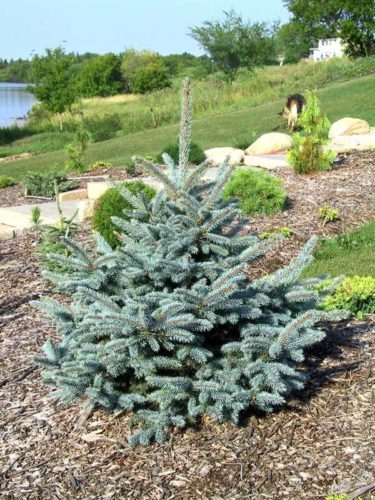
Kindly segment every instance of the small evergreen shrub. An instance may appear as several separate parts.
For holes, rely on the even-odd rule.
[[[156,161],[161,164],[163,163],[163,154],[167,153],[177,165],[179,161],[179,142],[170,143],[170,144],[163,148],[162,152],[156,157]],[[200,146],[196,142],[191,142],[189,152],[189,163],[196,165],[198,165],[205,160],[205,156],[204,152]]]
[[[115,187],[109,189],[98,199],[92,219],[92,225],[93,229],[99,232],[106,240],[113,249],[120,244],[117,235],[118,231],[117,225],[112,221],[112,217],[120,217],[128,220],[132,210],[134,208],[124,196],[123,193],[125,189],[134,195],[141,192],[148,201],[155,195],[154,189],[140,181],[123,183],[121,190]]]
[[[238,203],[243,213],[247,215],[264,214],[266,215],[278,213],[284,209],[286,201],[286,193],[282,186],[282,181],[276,177],[264,172],[248,169],[239,169],[234,174],[224,189],[224,200],[229,200],[233,198],[238,199]]]
[[[323,302],[323,308],[326,310],[330,310],[341,309],[350,311],[355,316],[360,319],[362,319],[368,314],[375,314],[375,278],[371,276],[353,276],[345,279],[337,289],[333,295],[329,295]]]
[[[56,182],[60,193],[75,188],[77,184],[75,181],[68,180],[64,173],[61,173],[52,171],[43,173],[39,172],[27,172],[24,177],[21,183],[24,191],[25,196],[37,196],[49,198],[53,198],[55,194],[55,184]]]
[[[36,227],[39,227],[41,223],[42,219],[41,218],[41,211],[40,207],[36,206],[35,206],[31,208],[31,220],[32,224]]]
[[[336,221],[340,219],[340,216],[339,211],[329,206],[324,206],[319,209],[319,217],[324,220],[323,221],[323,226],[327,223]]]
[[[291,238],[293,235],[293,231],[291,228],[287,227],[279,227],[272,231],[267,231],[260,234],[259,237],[261,239],[266,239],[273,238],[280,235],[286,238]]]
[[[85,154],[91,137],[89,132],[82,127],[79,127],[75,135],[74,141],[68,146],[67,151],[68,159],[65,165],[65,167],[68,171],[72,171],[82,173],[86,171],[86,166]]]
[[[313,93],[309,93],[307,99],[306,107],[300,117],[298,123],[303,127],[303,132],[293,134],[293,146],[287,154],[288,161],[295,171],[300,174],[306,174],[321,171],[326,171],[331,169],[336,155],[333,151],[324,150],[323,146],[328,143],[328,132],[330,124],[326,116],[321,114],[319,101]]]
[[[105,169],[112,168],[112,164],[110,162],[102,161],[97,161],[91,164],[90,163],[89,169],[90,171],[100,169]]]
[[[134,162],[132,161],[125,166],[125,169],[128,175],[133,176],[135,176],[137,172],[136,171],[136,167]]]
[[[4,175],[0,175],[0,189],[15,185],[16,183],[14,179],[12,177]]]
[[[220,422],[237,422],[253,407],[263,411],[271,411],[283,404],[290,393],[304,387],[306,376],[303,369],[304,351],[325,337],[321,321],[342,319],[342,312],[323,311],[319,309],[326,292],[314,289],[321,279],[300,280],[300,273],[310,260],[317,239],[310,240],[294,262],[270,275],[249,281],[248,274],[253,263],[268,252],[270,241],[261,241],[252,234],[240,235],[239,211],[236,205],[223,201],[223,190],[235,168],[225,165],[218,169],[216,180],[204,184],[205,164],[192,169],[188,157],[191,122],[191,82],[184,80],[181,128],[181,160],[178,167],[167,161],[167,175],[162,167],[139,157],[134,161],[165,186],[150,201],[139,193],[135,195],[125,188],[122,194],[134,209],[130,219],[114,218],[122,245],[114,251],[99,234],[94,248],[86,248],[73,241],[67,243],[72,253],[72,257],[54,256],[54,260],[68,266],[67,273],[44,273],[61,292],[69,293],[70,303],[46,299],[36,304],[53,322],[61,338],[61,344],[49,339],[44,347],[45,357],[37,360],[47,368],[41,373],[45,382],[55,388],[55,393],[64,403],[85,399],[87,409],[102,408],[111,411],[123,410],[131,414],[131,445],[165,442],[172,428],[185,428],[206,416]]]

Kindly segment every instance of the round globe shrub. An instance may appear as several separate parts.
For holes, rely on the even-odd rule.
[[[249,169],[241,169],[236,171],[225,187],[223,195],[225,201],[237,197],[239,206],[244,214],[248,215],[263,214],[268,215],[277,213],[283,210],[285,206],[287,196],[280,179],[267,173]]]
[[[126,219],[127,217],[123,210],[131,210],[132,206],[130,204],[122,195],[119,189],[114,187],[109,189],[99,198],[95,208],[92,220],[92,225],[93,229],[99,232],[113,248],[119,245],[119,241],[116,235],[118,229],[116,225],[112,222],[111,218],[115,216]],[[145,195],[148,200],[151,200],[155,194],[155,190],[141,181],[134,182],[126,182],[122,185],[133,194],[141,192]]]
[[[191,142],[190,146],[189,161],[192,164],[197,165],[203,162],[206,158],[203,150],[197,143]],[[163,148],[162,152],[155,158],[158,163],[163,163],[162,153],[166,153],[174,160],[177,165],[179,161],[179,146],[178,142],[170,143],[170,144]]]

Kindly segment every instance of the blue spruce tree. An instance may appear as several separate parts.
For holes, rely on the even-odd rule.
[[[147,444],[154,440],[162,443],[171,427],[183,428],[207,414],[220,422],[238,422],[241,413],[253,406],[267,412],[283,404],[291,391],[304,388],[305,376],[299,369],[304,359],[304,350],[323,339],[325,334],[315,323],[324,320],[341,318],[341,313],[328,313],[317,309],[326,292],[316,290],[319,279],[300,280],[300,273],[310,261],[316,239],[311,239],[293,263],[271,275],[251,281],[247,275],[251,265],[268,251],[270,243],[253,235],[239,236],[240,214],[235,205],[222,201],[222,191],[234,169],[225,163],[219,168],[214,182],[204,184],[202,177],[210,163],[193,167],[188,163],[191,125],[191,84],[186,80],[183,87],[179,164],[175,165],[169,155],[164,155],[165,169],[139,157],[135,158],[137,165],[165,186],[150,202],[140,193],[135,196],[124,188],[123,195],[134,208],[130,220],[115,218],[120,233],[122,246],[114,251],[98,234],[95,249],[86,249],[73,241],[67,241],[71,256],[54,255],[50,257],[69,270],[63,274],[47,272],[45,276],[72,299],[69,307],[54,300],[39,301],[37,305],[54,323],[61,338],[59,345],[49,339],[44,347],[45,357],[39,360],[46,368],[42,373],[44,380],[65,403],[83,398],[91,408],[102,407],[110,411],[124,409],[131,413],[135,431],[130,438],[131,444]]]

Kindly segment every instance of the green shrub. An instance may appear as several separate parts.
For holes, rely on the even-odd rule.
[[[286,193],[282,186],[282,181],[276,177],[264,172],[248,169],[241,169],[236,171],[226,186],[224,192],[224,199],[228,200],[232,198],[237,198],[240,207],[243,213],[247,215],[264,214],[274,214],[283,210],[286,202]]]
[[[375,278],[371,276],[353,276],[345,279],[341,285],[337,289],[334,294],[327,297],[323,303],[323,308],[326,310],[342,309],[350,311],[353,315],[362,320],[367,314],[375,314]]]
[[[124,197],[118,188],[110,188],[100,197],[95,208],[92,220],[92,227],[102,235],[113,248],[119,245],[119,241],[115,233],[119,231],[117,226],[112,222],[111,218],[115,216],[126,219],[129,216],[123,212],[132,209],[131,205]],[[146,185],[141,181],[137,181],[133,182],[126,182],[122,185],[133,194],[142,193],[149,201],[155,194],[154,189]]]
[[[133,93],[145,94],[153,91],[160,90],[166,88],[171,87],[171,83],[168,72],[165,66],[157,62],[151,63],[144,67],[140,67],[136,72],[133,87]]]
[[[104,141],[115,137],[118,132],[122,129],[123,123],[120,114],[116,113],[110,114],[108,113],[101,116],[96,115],[92,116],[87,116],[82,119],[83,127],[89,132],[91,137],[94,142]]]
[[[275,237],[279,235],[283,236],[286,238],[291,238],[293,235],[293,231],[291,228],[287,227],[280,227],[278,228],[277,228],[273,231],[267,231],[260,234],[259,237],[261,239],[267,239]]]
[[[128,175],[132,176],[136,176],[137,175],[137,171],[135,163],[132,161],[125,166],[125,169]]]
[[[324,206],[319,209],[319,217],[324,221],[323,223],[324,225],[329,222],[333,222],[338,220],[340,219],[340,215],[338,210],[336,210],[329,206]]]
[[[156,161],[161,164],[164,163],[162,157],[163,153],[167,153],[174,161],[177,165],[179,161],[179,145],[177,141],[172,143],[163,148],[162,152],[156,157]],[[202,163],[205,159],[205,155],[202,149],[197,143],[191,142],[190,147],[189,162],[195,165]]]
[[[31,220],[32,224],[36,227],[40,227],[40,225],[42,221],[41,215],[41,211],[40,207],[36,206],[33,206],[31,209]]]
[[[12,177],[4,175],[0,175],[0,189],[15,185],[15,181]]]
[[[112,168],[112,164],[111,162],[101,161],[97,161],[89,165],[89,170],[104,169]]]
[[[27,172],[22,181],[22,185],[25,196],[38,196],[42,197],[53,198],[55,194],[55,183],[57,183],[58,190],[61,192],[73,189],[77,185],[75,181],[69,181],[63,173],[55,172],[54,171],[45,173],[35,172]]]
[[[319,101],[313,93],[309,93],[307,100],[306,108],[302,113],[298,123],[303,127],[303,133],[296,132],[293,136],[293,145],[287,155],[287,159],[295,171],[300,174],[306,174],[319,171],[326,171],[331,169],[333,161],[335,157],[335,153],[328,150],[324,150],[323,146],[328,142],[328,132],[330,124],[326,116],[321,114]]]
[[[65,167],[68,171],[72,171],[76,172],[81,173],[85,172],[86,168],[85,154],[91,137],[90,133],[85,129],[82,126],[77,129],[73,143],[70,144],[67,149],[68,160],[65,165]]]

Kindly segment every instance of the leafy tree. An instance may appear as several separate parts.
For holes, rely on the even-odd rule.
[[[62,46],[54,49],[47,49],[44,56],[35,55],[32,60],[31,71],[32,80],[36,85],[29,88],[41,103],[46,110],[53,113],[58,113],[60,118],[60,130],[63,131],[62,114],[70,110],[77,97],[76,87],[71,69],[74,59],[72,55],[66,54]]]
[[[213,71],[212,63],[208,55],[196,56],[185,52],[181,54],[171,54],[166,56],[162,56],[162,60],[167,68],[170,75],[187,76],[194,78],[204,78]]]
[[[293,16],[292,23],[299,25],[303,32],[307,34],[310,41],[312,37],[316,41],[320,38],[340,36],[346,45],[347,55],[355,57],[365,57],[370,55],[375,52],[375,5],[374,0],[360,0],[356,1],[350,0],[311,0],[307,2],[304,0],[284,0],[285,5],[289,9]]]
[[[85,398],[89,409],[97,407],[131,412],[134,434],[129,438],[132,445],[165,441],[171,427],[185,428],[206,415],[220,422],[229,421],[237,423],[243,413],[254,407],[266,412],[282,405],[290,392],[303,388],[306,378],[301,368],[305,349],[322,340],[325,335],[318,322],[342,317],[343,313],[317,310],[325,295],[335,288],[336,280],[324,291],[314,290],[320,279],[300,280],[300,272],[310,260],[315,240],[310,241],[293,263],[273,274],[251,280],[247,276],[252,263],[265,254],[270,244],[267,240],[260,241],[252,234],[240,236],[239,212],[237,207],[222,201],[223,189],[234,168],[223,165],[212,182],[204,184],[202,177],[209,164],[191,168],[188,160],[191,122],[190,83],[185,81],[181,124],[179,166],[165,154],[166,170],[144,159],[136,157],[137,164],[154,176],[165,187],[150,201],[140,194],[134,195],[124,188],[123,195],[134,208],[130,220],[112,218],[118,228],[121,248],[114,250],[98,235],[96,249],[86,249],[76,242],[68,243],[72,256],[54,255],[54,260],[69,267],[65,273],[45,273],[61,291],[69,293],[72,303],[44,300],[37,304],[53,321],[62,337],[61,345],[49,339],[44,347],[45,357],[39,360],[47,367],[43,374],[45,382],[56,389],[55,393],[66,403]]]
[[[285,59],[285,63],[296,63],[302,58],[308,56],[310,48],[314,46],[315,42],[315,38],[306,32],[305,26],[292,21],[281,26],[277,32],[275,39],[276,53],[279,54],[284,55]]]
[[[224,13],[224,21],[205,21],[201,27],[190,28],[190,34],[210,56],[216,68],[225,72],[232,81],[235,77],[237,72],[240,67],[250,68],[256,65],[271,64],[275,62],[275,48],[274,39],[278,24],[270,26],[265,23],[255,23],[245,22],[240,15],[236,14],[234,9]]]
[[[150,63],[149,63],[143,67],[139,67],[136,72],[133,85],[133,92],[136,93],[145,94],[156,90],[160,90],[164,88],[171,87],[171,83],[168,72],[165,66],[162,61],[155,61]]]
[[[93,57],[88,59],[82,64],[79,75],[77,84],[80,94],[86,97],[99,96],[103,97],[121,93],[124,89],[124,82],[121,70],[121,57],[112,53],[109,53],[104,55]]]
[[[123,53],[122,58],[121,68],[125,85],[126,92],[133,93],[133,88],[138,69],[144,68],[155,63],[161,63],[161,57],[158,53],[148,50],[137,51],[134,49],[130,48]]]

